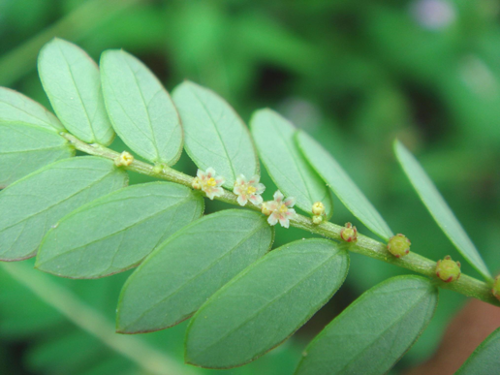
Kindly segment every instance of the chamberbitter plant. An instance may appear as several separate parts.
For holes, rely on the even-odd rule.
[[[36,269],[63,277],[85,279],[105,277],[137,266],[122,288],[116,315],[116,332],[131,334],[165,329],[191,318],[186,334],[185,362],[207,368],[230,368],[251,362],[285,341],[331,298],[344,282],[349,269],[349,252],[355,252],[422,274],[393,277],[367,291],[338,316],[307,346],[295,374],[382,374],[388,371],[416,341],[431,319],[438,302],[438,288],[445,288],[500,306],[500,278],[493,279],[479,253],[416,159],[398,140],[394,144],[396,156],[420,198],[461,255],[480,273],[484,281],[461,274],[460,265],[449,257],[436,262],[410,251],[411,241],[402,234],[394,234],[390,227],[331,155],[309,136],[271,109],[258,110],[251,118],[249,131],[237,113],[217,94],[192,82],[184,82],[174,89],[172,98],[146,66],[122,49],[103,52],[99,68],[82,49],[64,40],[54,39],[41,50],[38,62],[39,76],[56,115],[19,93],[0,87],[0,186],[0,260],[17,261],[36,256]],[[499,365],[499,356],[488,354],[500,351],[500,331],[495,331],[471,356],[459,373],[494,373]],[[350,222],[340,226],[329,222],[333,212],[332,192],[380,241],[361,234]],[[275,225],[296,227],[324,237],[294,241],[271,251]],[[259,157],[278,189],[270,201],[263,201]],[[194,178],[172,168],[184,149],[199,169]],[[215,199],[237,206],[204,216],[204,198]],[[159,180],[127,187],[129,170]],[[120,153],[108,148],[116,133],[131,150]],[[77,150],[90,156],[75,156]]]

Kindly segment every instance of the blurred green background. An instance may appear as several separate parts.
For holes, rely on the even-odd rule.
[[[186,78],[211,88],[227,99],[247,122],[253,110],[266,106],[276,109],[321,142],[339,160],[396,232],[405,233],[412,241],[412,250],[435,260],[448,254],[462,260],[431,218],[395,162],[391,142],[398,136],[418,157],[466,229],[493,272],[500,270],[500,215],[500,167],[500,3],[495,0],[416,0],[412,1],[314,0],[279,1],[275,0],[154,0],[0,0],[0,85],[11,87],[50,107],[36,74],[36,56],[41,46],[55,35],[76,42],[97,60],[104,49],[123,48],[142,59],[170,89]],[[88,318],[77,306],[88,306],[90,312],[108,321],[101,331],[101,336],[113,337],[113,322],[118,293],[129,272],[98,280],[82,281],[61,279],[32,270],[33,261],[0,266],[0,374],[56,374],[67,375],[148,374],[147,370],[84,330],[79,322]],[[183,335],[186,324],[165,331],[133,337],[127,345],[146,346],[151,353],[161,353],[195,374],[291,374],[307,342],[361,293],[382,280],[406,271],[353,253],[350,273],[344,287],[319,313],[288,342],[250,365],[226,371],[204,370],[182,365]],[[439,305],[430,327],[391,373],[397,374],[431,356],[448,321],[466,301],[464,296],[442,290]],[[364,235],[368,232],[337,200],[332,221],[341,224],[351,220]],[[278,228],[275,246],[310,234],[299,230]],[[192,174],[196,167],[184,156],[176,167]],[[74,308],[70,314],[56,311],[60,302]],[[209,212],[225,207],[219,203],[209,203]],[[274,191],[266,175],[267,199]],[[479,276],[462,261],[464,272]],[[118,141],[112,146],[121,151],[125,147]],[[145,181],[134,174],[132,183]],[[42,286],[43,292],[34,293],[36,286]]]

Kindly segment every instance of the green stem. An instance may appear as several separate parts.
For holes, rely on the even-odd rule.
[[[27,265],[20,263],[0,263],[0,267],[18,282],[26,287],[43,301],[54,308],[80,328],[99,339],[107,346],[134,362],[149,374],[162,375],[194,375],[198,372],[184,366],[150,346],[141,339],[134,336],[117,335],[113,325],[103,316],[80,300],[75,295],[65,288],[51,281],[49,276],[32,270]]]
[[[95,28],[124,9],[138,3],[141,0],[89,0],[80,6],[56,23],[41,32],[26,42],[5,55],[0,60],[0,85],[6,86],[10,86],[27,73],[31,71],[36,64],[36,60],[38,52],[43,45],[55,37],[62,37],[72,40],[76,40],[80,39]]]
[[[438,287],[452,290],[469,297],[473,297],[496,306],[500,306],[500,302],[492,294],[490,285],[469,276],[462,274],[459,280],[449,283],[442,282],[435,274],[436,262],[412,252],[403,258],[397,258],[388,252],[385,244],[358,233],[358,241],[348,246],[350,251],[386,262],[432,278]],[[185,185],[191,187],[193,177],[167,167],[159,171],[151,164],[135,160],[127,169],[132,171]],[[335,240],[341,240],[340,234],[342,227],[328,221],[316,226],[309,217],[297,214],[295,218],[289,221],[292,226]],[[99,145],[90,145],[83,142],[68,133],[60,133],[77,149],[92,155],[104,157],[113,160],[121,154]],[[237,196],[233,193],[225,190],[223,195],[217,199],[237,206]],[[252,205],[246,207],[259,211],[259,208]]]

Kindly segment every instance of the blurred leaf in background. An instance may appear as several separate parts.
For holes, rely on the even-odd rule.
[[[495,250],[500,237],[498,213],[500,206],[500,46],[499,3],[494,0],[413,0],[409,1],[317,0],[282,1],[190,0],[0,0],[0,85],[14,88],[50,108],[35,70],[37,53],[42,45],[56,35],[77,43],[97,61],[103,49],[122,48],[140,58],[162,81],[169,91],[186,78],[208,87],[226,99],[248,124],[250,113],[261,107],[273,108],[318,140],[342,165],[395,232],[405,233],[412,241],[414,251],[436,260],[455,251],[419,200],[391,155],[391,142],[397,136],[415,153],[494,273],[500,269],[500,252]],[[143,370],[66,319],[0,268],[0,374],[78,374],[138,373]],[[288,344],[248,366],[223,372],[228,374],[290,374],[307,342],[361,293],[381,281],[406,271],[353,253],[346,285]],[[62,280],[42,274],[49,282],[69,289],[73,295],[112,322],[119,291],[127,273],[100,280],[86,281]],[[464,297],[443,289],[435,317],[419,341],[393,370],[397,373],[432,354],[450,317],[466,302]],[[180,362],[185,324],[173,329],[136,337]],[[352,221],[363,235],[370,233],[335,197],[332,221],[338,224]],[[275,247],[309,235],[298,230],[277,228]],[[184,154],[175,167],[193,175],[196,169]],[[269,177],[263,172],[267,200],[275,190]],[[208,202],[207,213],[224,206],[221,202]],[[111,146],[120,152],[127,147],[118,139]],[[131,183],[144,182],[144,176],[131,175]],[[479,277],[472,268],[463,263],[463,271]],[[217,373],[209,370],[192,370],[202,373]]]

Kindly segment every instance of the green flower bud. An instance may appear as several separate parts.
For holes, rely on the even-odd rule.
[[[392,237],[391,237],[387,245],[388,251],[393,255],[398,258],[402,258],[410,252],[410,248],[411,242],[407,237],[402,234],[398,234]]]
[[[312,220],[313,224],[318,225],[322,223],[323,221],[323,216],[319,215],[314,215],[312,218]]]
[[[461,267],[460,262],[456,262],[452,260],[450,256],[446,256],[443,260],[438,260],[436,267],[436,274],[439,278],[445,282],[452,282],[458,280],[461,274],[460,266]]]
[[[313,215],[318,216],[324,215],[325,213],[325,207],[323,203],[319,201],[317,202],[315,202],[312,206],[312,211]]]
[[[344,228],[341,229],[340,235],[343,240],[347,242],[356,242],[357,240],[357,230],[355,226],[354,226],[349,222],[345,224]]]
[[[492,293],[500,302],[500,275],[495,278],[494,283],[492,289]]]

